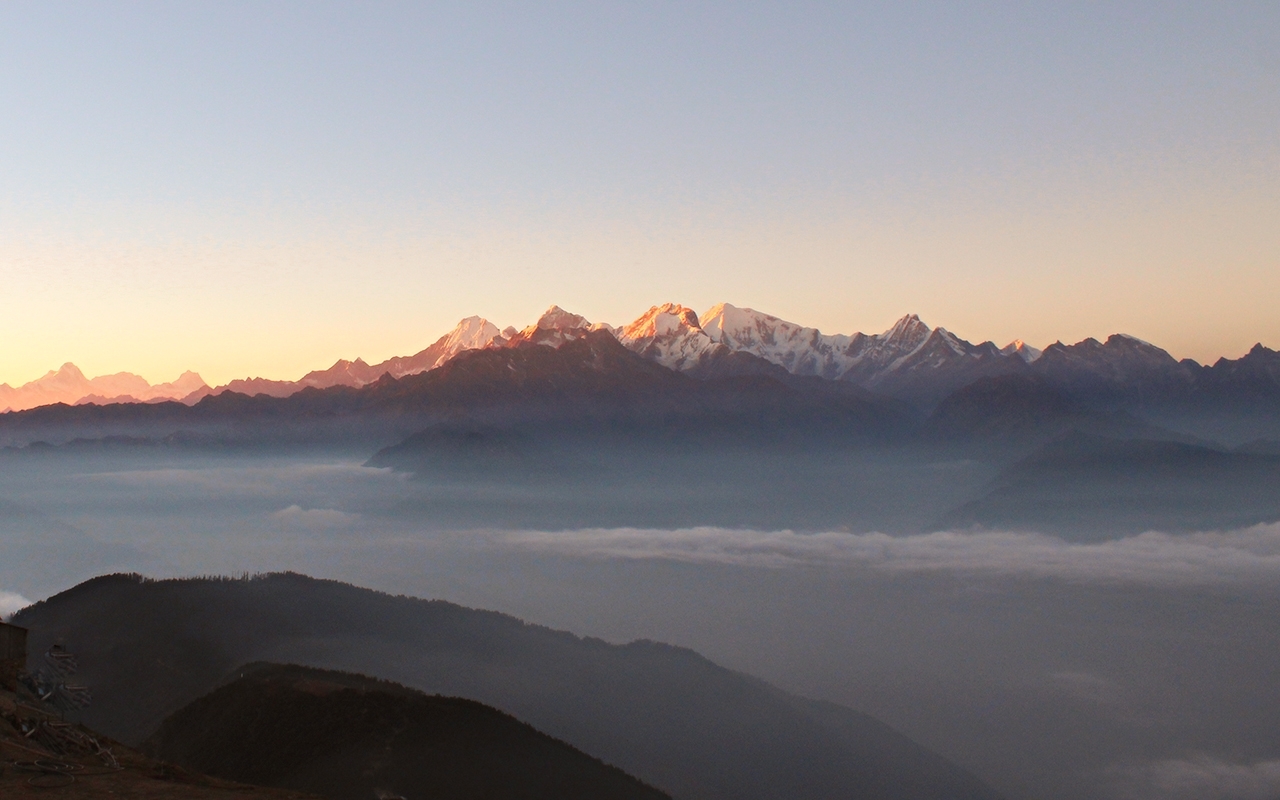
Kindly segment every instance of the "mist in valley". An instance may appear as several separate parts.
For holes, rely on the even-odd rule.
[[[1280,741],[1272,712],[1280,701],[1280,580],[1280,525],[1265,523],[1217,530],[1083,532],[987,527],[946,529],[947,515],[991,491],[1004,467],[951,452],[883,448],[770,454],[660,447],[643,454],[566,453],[563,463],[588,467],[533,471],[500,457],[445,475],[368,466],[368,453],[243,454],[148,448],[88,453],[10,452],[0,473],[0,597],[6,613],[104,572],[137,572],[153,577],[293,571],[391,592],[501,611],[534,623],[619,643],[646,638],[691,648],[720,664],[764,679],[785,690],[872,714],[979,776],[1009,798],[1274,798],[1280,791]]]

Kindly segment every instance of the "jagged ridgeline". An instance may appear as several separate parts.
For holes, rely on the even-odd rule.
[[[875,719],[836,705],[806,700],[717,665],[687,649],[648,642],[615,645],[529,624],[502,614],[472,610],[444,602],[392,596],[335,582],[282,573],[253,579],[198,579],[153,581],[126,575],[97,578],[21,611],[14,621],[31,629],[33,649],[61,639],[78,652],[83,680],[94,688],[95,704],[85,711],[86,722],[108,734],[134,744],[149,738],[163,752],[206,750],[211,770],[240,757],[191,729],[207,726],[211,735],[239,722],[214,719],[220,708],[255,708],[238,694],[298,690],[306,681],[292,674],[266,686],[236,683],[242,664],[268,660],[362,673],[429,693],[483,702],[678,799],[807,800],[850,796],[870,800],[994,800],[998,796],[979,779]],[[331,683],[404,697],[404,692],[350,678],[324,678]],[[188,705],[217,689],[227,703]],[[389,744],[376,728],[361,745]]]
[[[259,441],[266,432],[281,440],[321,442],[394,440],[445,416],[511,414],[511,386],[528,395],[525,415],[587,410],[613,415],[659,411],[658,395],[664,395],[667,413],[761,412],[761,403],[749,398],[766,384],[716,379],[766,378],[806,395],[827,394],[862,400],[857,429],[901,434],[905,416],[919,422],[950,394],[985,377],[1030,376],[1092,409],[1130,413],[1145,423],[1233,445],[1256,439],[1280,440],[1280,354],[1259,344],[1241,359],[1220,359],[1211,366],[1175,358],[1155,345],[1122,334],[1070,344],[1054,343],[1042,351],[1018,341],[1000,348],[992,342],[972,343],[909,314],[881,334],[828,334],[755,311],[721,303],[700,316],[682,305],[655,306],[629,325],[616,328],[552,307],[535,324],[517,332],[472,316],[423,351],[373,364],[343,360],[294,381],[254,378],[210,388],[191,373],[175,383],[152,387],[125,373],[89,381],[70,365],[22,388],[0,386],[0,409],[40,408],[2,420],[0,445],[19,446],[42,439],[58,444],[78,437],[137,436],[152,438],[180,435],[180,442],[243,440]],[[517,351],[535,346],[555,350],[586,340],[592,346],[568,351],[575,370],[539,359],[470,358],[478,352]],[[697,391],[642,370],[605,346],[606,338],[647,364],[713,384],[710,391]],[[100,412],[48,411],[54,403],[110,403]],[[418,379],[461,361],[471,365],[447,378]],[[294,403],[244,402],[248,397],[289,399],[308,395]],[[775,410],[797,402],[772,397]],[[461,402],[478,391],[479,408]],[[495,364],[514,371],[513,376],[494,373]],[[595,380],[583,381],[583,367],[595,371]],[[641,394],[628,408],[625,401],[632,391]],[[219,404],[210,397],[242,396]]]
[[[17,410],[57,402],[132,402],[171,398],[190,403],[223,391],[283,397],[306,388],[368,385],[385,376],[397,378],[430,370],[469,349],[537,344],[557,346],[592,331],[607,330],[631,349],[665,366],[702,377],[723,369],[721,363],[734,353],[758,357],[785,369],[790,374],[851,382],[896,396],[911,395],[927,403],[983,375],[1016,373],[1033,364],[1032,371],[1114,395],[1153,380],[1171,388],[1181,385],[1221,386],[1274,373],[1274,353],[1260,346],[1240,360],[1223,359],[1208,369],[1189,361],[1178,362],[1161,349],[1131,336],[1115,335],[1103,343],[1090,338],[1071,346],[1056,342],[1042,351],[1018,339],[1001,348],[990,342],[973,344],[940,327],[932,328],[915,315],[906,315],[882,334],[829,334],[747,308],[720,303],[699,316],[691,308],[671,303],[652,308],[630,324],[619,327],[594,322],[554,306],[529,328],[502,330],[482,317],[468,317],[421,352],[370,364],[361,359],[339,359],[328,369],[314,370],[295,381],[259,378],[239,379],[211,388],[190,371],[173,383],[152,386],[136,375],[124,373],[88,379],[71,363],[21,387],[0,386],[0,407]]]

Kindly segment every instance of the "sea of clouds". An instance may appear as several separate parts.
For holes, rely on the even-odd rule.
[[[1116,540],[1094,543],[1074,543],[1043,534],[1012,532],[940,532],[907,536],[829,532],[820,533],[772,532],[702,527],[674,530],[618,528],[545,532],[529,531],[495,534],[505,545],[590,558],[660,559],[766,568],[817,566],[862,566],[890,572],[947,572],[971,575],[999,575],[1055,578],[1069,581],[1184,586],[1267,583],[1280,577],[1280,523],[1233,531],[1174,534],[1151,532]]]

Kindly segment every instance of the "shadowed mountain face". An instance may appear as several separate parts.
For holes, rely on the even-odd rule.
[[[939,528],[979,526],[1000,529],[1027,529],[1057,533],[1073,538],[1102,539],[1149,530],[1173,531],[1226,530],[1280,520],[1280,454],[1226,452],[1178,442],[1135,439],[1115,440],[1074,432],[1005,469],[994,481],[988,494],[957,509],[939,522]]]
[[[238,677],[169,716],[143,746],[156,757],[194,771],[244,783],[294,789],[340,800],[367,800],[381,792],[415,799],[464,800],[479,797],[500,797],[515,800],[660,800],[668,796],[493,708],[468,700],[430,695],[360,675],[294,666],[255,664],[237,670]]]
[[[1041,378],[1023,375],[1005,375],[980,379],[948,396],[934,411],[926,426],[926,435],[931,441],[965,444],[975,447],[989,457],[1005,451],[1025,452],[1074,431],[1117,438],[1186,439],[1189,438],[1151,425],[1120,411],[1100,411],[1085,405]]]
[[[1189,389],[1168,396],[1151,405],[1148,416],[1158,423],[1182,428],[1204,437],[1239,443],[1259,438],[1280,439],[1280,353],[1258,344],[1241,358],[1235,360],[1221,359],[1211,366],[1199,368]]]
[[[1194,381],[1197,368],[1190,363],[1179,362],[1161,348],[1130,336],[1112,335],[1104,343],[1091,338],[1072,345],[1051,344],[1034,363],[1035,372],[1054,384],[1095,405],[1125,404],[1139,407],[1157,402],[1161,397],[1186,390]]]
[[[910,422],[910,414],[894,403],[819,382],[790,385],[763,375],[743,375],[744,369],[717,380],[698,381],[639,357],[622,346],[609,331],[596,330],[557,347],[535,345],[466,351],[435,370],[395,380],[387,377],[359,389],[336,387],[304,390],[285,398],[225,394],[205,398],[191,408],[178,403],[76,407],[50,406],[0,417],[0,442],[12,446],[40,440],[59,443],[73,439],[127,436],[160,439],[178,434],[227,445],[351,445],[374,450],[433,424],[462,420],[494,424],[539,423],[569,420],[609,420],[660,427],[679,420],[736,419],[756,430],[813,424],[856,437],[875,436],[901,429]],[[741,360],[756,358],[742,353]]]
[[[129,742],[143,739],[170,714],[216,687],[237,665],[256,660],[284,661],[365,673],[431,692],[469,698],[498,708],[679,798],[802,798],[858,797],[870,800],[979,800],[997,796],[976,778],[872,718],[841,707],[800,699],[750,677],[721,668],[688,650],[647,642],[618,646],[528,624],[497,613],[476,611],[441,602],[394,596],[289,574],[250,580],[147,581],[127,575],[95,579],[20,612],[14,621],[30,628],[34,652],[60,639],[80,656],[81,676],[94,689],[95,705],[86,711],[86,721]]]

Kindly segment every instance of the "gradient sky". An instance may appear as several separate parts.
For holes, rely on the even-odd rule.
[[[417,351],[471,313],[522,327],[552,303],[616,325],[670,299],[699,309],[724,300],[834,332],[881,331],[907,311],[974,341],[1025,339],[1037,345],[1126,331],[1198,360],[1238,356],[1256,341],[1280,348],[1280,7],[1280,3],[703,3],[525,4],[331,3],[5,3],[0,9],[0,382],[23,383],[70,359],[92,375],[128,369],[160,382],[190,367],[214,383],[248,375],[294,378],[339,357],[375,359]]]

